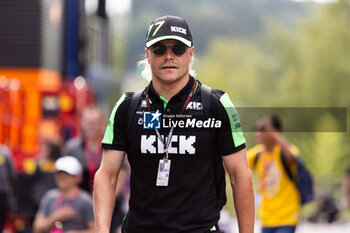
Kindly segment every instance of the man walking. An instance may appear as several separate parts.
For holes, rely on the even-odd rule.
[[[82,111],[81,124],[82,136],[71,139],[67,142],[66,153],[75,157],[79,160],[83,167],[83,179],[80,185],[80,187],[92,194],[93,191],[94,177],[97,170],[100,165],[102,154],[101,141],[103,137],[103,133],[106,123],[105,117],[101,109],[96,106],[89,106]],[[122,167],[120,173],[115,197],[116,199],[115,207],[110,231],[114,233],[121,223],[124,212],[121,207],[125,199],[123,193],[124,188],[127,187],[128,167],[126,163]]]
[[[109,232],[109,224],[112,213],[114,191],[120,168],[126,152],[131,168],[129,211],[123,223],[122,233],[169,233],[173,232],[192,233],[219,232],[217,223],[220,217],[220,211],[226,202],[223,164],[227,168],[233,190],[234,201],[241,233],[253,233],[254,225],[254,197],[251,176],[246,157],[245,142],[237,113],[227,94],[219,90],[211,90],[210,95],[210,106],[202,100],[208,95],[201,83],[192,76],[191,66],[194,54],[192,35],[185,19],[173,16],[165,16],[154,20],[149,27],[146,38],[146,67],[150,71],[152,82],[139,94],[125,93],[113,109],[102,143],[104,150],[101,165],[95,176],[94,203],[95,208],[96,232]],[[211,113],[208,117],[208,109],[202,109],[210,107]],[[132,104],[136,101],[135,111]]]

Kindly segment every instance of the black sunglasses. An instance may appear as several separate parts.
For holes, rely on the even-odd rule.
[[[176,55],[176,56],[180,56],[184,54],[185,53],[187,48],[188,48],[186,45],[179,43],[172,45],[171,48],[172,53]],[[162,56],[166,53],[167,49],[167,46],[163,44],[159,43],[161,44],[156,44],[151,47],[152,52],[157,56]]]

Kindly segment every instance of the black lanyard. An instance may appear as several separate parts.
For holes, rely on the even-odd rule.
[[[165,147],[164,150],[165,155],[164,157],[165,161],[167,161],[169,156],[168,153],[168,149],[173,135],[174,125],[173,123],[169,133],[167,137],[166,136],[167,140],[165,143],[165,138],[163,139],[160,134],[158,129],[155,129],[156,133],[157,136],[159,140],[163,145]],[[197,81],[196,79],[190,93],[189,94],[178,116],[181,116],[185,110],[192,97],[197,85]],[[149,92],[149,87],[147,87],[146,92],[146,100],[148,111],[150,111]],[[177,116],[176,121],[178,118]]]

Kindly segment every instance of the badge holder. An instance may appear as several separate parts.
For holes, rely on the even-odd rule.
[[[159,161],[156,186],[168,186],[169,176],[170,174],[171,160],[164,158]]]

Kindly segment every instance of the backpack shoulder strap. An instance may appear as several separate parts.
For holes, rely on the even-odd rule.
[[[132,99],[130,104],[129,107],[127,115],[127,121],[128,121],[127,125],[127,129],[130,130],[131,128],[132,120],[131,120],[134,113],[135,113],[137,106],[141,99],[142,94],[144,90],[145,89],[143,89],[136,92],[132,95]]]
[[[201,86],[201,97],[203,108],[205,115],[207,118],[211,117],[212,113],[211,109],[212,103],[212,96],[211,98],[212,92],[212,88],[203,84]]]
[[[221,156],[219,156],[216,153],[214,157],[213,155],[213,160],[215,172],[214,174],[215,184],[217,195],[217,204],[219,209],[221,210],[226,203],[226,194],[225,189],[226,191],[225,174]],[[213,93],[213,89],[210,87],[203,84],[201,84],[201,99],[205,118],[209,118],[213,116],[212,105]],[[214,145],[215,141],[215,138],[213,130],[209,129],[209,131],[213,145]]]
[[[258,152],[255,157],[254,160],[253,164],[253,168],[257,167],[256,166],[261,153],[262,152]]]
[[[285,158],[284,154],[281,151],[280,157],[281,155],[281,160],[283,167],[286,172],[287,175],[290,180],[296,182],[296,180],[293,175],[291,170],[288,165]],[[261,154],[261,152],[258,152],[255,157],[254,160],[253,164],[253,168],[255,168]]]
[[[285,170],[288,177],[291,181],[296,182],[297,182],[292,173],[291,169],[289,167],[285,158],[285,156],[281,150],[281,155],[280,153],[281,157],[282,164],[284,168],[284,170]]]

